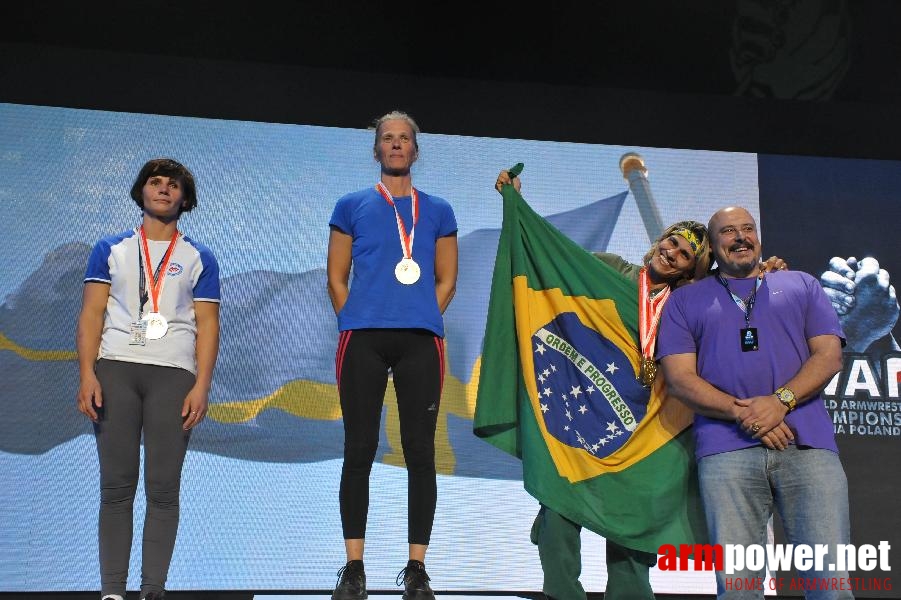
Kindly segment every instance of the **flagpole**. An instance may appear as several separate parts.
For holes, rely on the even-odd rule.
[[[663,231],[663,225],[659,210],[653,196],[647,175],[648,171],[642,157],[638,153],[630,152],[623,155],[620,159],[619,165],[624,178],[628,181],[630,189],[635,199],[650,242],[653,243]]]

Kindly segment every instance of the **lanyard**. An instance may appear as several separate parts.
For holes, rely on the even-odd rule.
[[[139,318],[143,317],[143,310],[148,298],[148,287],[150,291],[149,295],[152,300],[152,312],[158,313],[159,298],[162,288],[166,270],[179,236],[178,230],[175,231],[166,251],[155,271],[152,270],[149,247],[143,225],[140,229],[140,237],[141,243],[138,250],[139,276]],[[149,276],[150,284],[149,287],[146,280]]]
[[[646,267],[642,267],[639,274],[639,329],[642,355],[649,359],[653,357],[654,345],[656,340],[657,326],[659,322],[664,304],[671,291],[670,287],[666,286],[654,297],[650,297],[650,279]]]
[[[744,300],[735,294],[730,288],[727,280],[718,271],[716,276],[718,280],[724,287],[730,295],[737,306],[744,314],[747,328],[750,328],[750,320],[752,311],[756,300],[757,292],[763,281],[763,277],[758,277],[755,286],[747,300]]]
[[[380,181],[375,185],[378,191],[394,210],[396,218],[397,225],[403,256],[406,260],[412,258],[412,250],[415,232],[415,226],[418,220],[419,214],[418,192],[411,185],[412,209],[412,218],[413,222],[410,231],[408,235],[403,221],[396,207],[395,203],[391,194],[383,183]]]

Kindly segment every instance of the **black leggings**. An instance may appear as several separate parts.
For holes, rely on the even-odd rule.
[[[369,477],[379,442],[381,415],[390,368],[397,396],[402,447],[408,474],[408,543],[428,545],[430,539],[437,499],[434,440],[444,371],[444,341],[429,331],[417,329],[362,329],[341,332],[336,357],[336,372],[345,433],[344,456],[339,497],[344,539],[364,539],[369,502]]]

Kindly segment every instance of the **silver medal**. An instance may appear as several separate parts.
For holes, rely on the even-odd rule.
[[[168,330],[168,322],[159,312],[150,312],[142,318],[142,321],[146,322],[146,339],[159,339],[165,336]]]
[[[395,272],[395,276],[399,282],[406,285],[410,285],[416,282],[420,277],[420,268],[416,262],[411,258],[404,258],[396,265]]]

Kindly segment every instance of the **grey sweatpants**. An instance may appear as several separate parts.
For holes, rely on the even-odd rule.
[[[147,508],[144,521],[142,549],[142,595],[164,589],[178,529],[180,478],[190,434],[183,430],[181,413],[184,399],[195,383],[195,375],[184,369],[100,359],[95,367],[103,396],[103,405],[99,421],[94,424],[100,467],[101,501],[99,515],[99,548],[102,594],[125,594],[132,538],[133,506],[139,475],[141,437],[144,433],[144,476]]]

